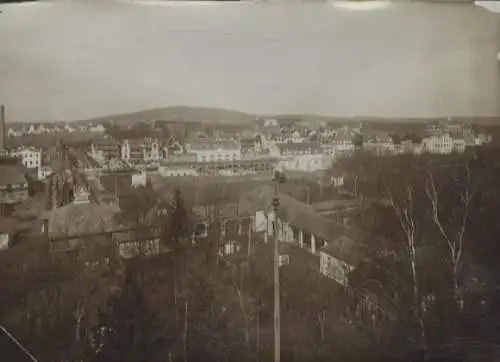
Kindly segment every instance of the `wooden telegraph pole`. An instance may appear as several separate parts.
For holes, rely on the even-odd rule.
[[[279,267],[280,263],[279,240],[277,233],[278,231],[277,226],[279,204],[280,206],[279,197],[279,184],[285,182],[285,176],[282,172],[275,170],[273,181],[275,181],[275,194],[272,201],[273,223],[273,234],[274,250],[273,257],[274,279],[274,362],[280,362],[281,349],[280,340],[280,288]]]
[[[279,241],[277,235],[277,219],[279,204],[279,198],[277,194],[278,187],[278,183],[277,181],[275,195],[272,202],[273,210],[273,231],[274,253],[273,263],[274,271],[274,362],[280,362],[280,291],[279,268]]]

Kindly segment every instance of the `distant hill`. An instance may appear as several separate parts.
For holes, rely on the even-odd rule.
[[[254,121],[256,116],[242,112],[217,108],[201,107],[173,106],[173,107],[157,108],[153,109],[124,114],[120,114],[108,116],[85,120],[80,120],[76,123],[85,123],[89,122],[98,123],[106,123],[112,120],[116,123],[122,125],[126,125],[141,122],[151,123],[157,120],[178,120],[183,122],[206,123],[218,123],[223,122],[224,124],[237,123],[246,123]]]
[[[174,106],[173,107],[157,108],[130,113],[113,115],[76,121],[76,123],[107,123],[112,120],[118,124],[123,125],[127,125],[142,122],[152,123],[156,120],[178,120],[182,122],[193,123],[216,124],[238,124],[253,123],[258,118],[275,118],[279,120],[286,120],[313,123],[323,123],[323,122],[340,124],[352,122],[360,122],[389,124],[404,123],[402,124],[419,123],[424,123],[433,120],[446,120],[446,117],[427,118],[421,117],[377,117],[367,116],[345,117],[337,117],[309,114],[299,114],[263,115],[251,114],[238,111],[218,108],[202,107]],[[452,120],[469,122],[480,125],[500,125],[500,118],[496,117],[457,117],[451,116]]]

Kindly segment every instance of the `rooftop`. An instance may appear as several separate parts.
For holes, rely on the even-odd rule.
[[[43,214],[42,219],[48,220],[48,232],[54,236],[67,235],[77,235],[85,233],[100,232],[108,231],[114,229],[118,224],[116,218],[119,212],[119,208],[106,205],[101,205],[94,203],[86,204],[69,204],[49,211]]]

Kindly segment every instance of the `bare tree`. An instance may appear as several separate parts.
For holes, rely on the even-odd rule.
[[[455,301],[458,307],[462,309],[464,304],[463,295],[460,278],[460,273],[462,265],[462,257],[468,222],[470,215],[471,204],[478,190],[474,186],[472,180],[472,171],[469,164],[457,166],[451,171],[452,185],[448,182],[442,188],[435,176],[435,171],[430,167],[427,173],[425,192],[430,202],[431,208],[430,212],[432,221],[437,229],[441,239],[445,242],[449,253],[449,260],[451,264],[453,293]],[[447,200],[442,202],[446,197],[440,193],[450,192],[450,188],[453,188],[453,199],[458,193],[458,204],[456,201],[446,205]],[[450,172],[449,167],[446,167],[446,173]],[[450,181],[447,177],[446,181]]]
[[[244,293],[243,272],[242,268],[234,268],[232,275],[232,284],[237,297],[238,303],[240,309],[244,324],[244,332],[245,342],[247,349],[248,355],[252,354],[251,353],[251,346],[250,342],[251,334],[251,322],[253,314],[251,308],[246,297]],[[237,273],[239,277],[236,276]]]
[[[386,188],[389,204],[397,216],[404,238],[408,252],[409,260],[409,264],[412,281],[413,295],[413,307],[418,323],[420,331],[421,346],[426,360],[428,356],[428,349],[424,314],[421,301],[422,298],[419,285],[417,250],[418,220],[415,210],[415,188],[410,183],[406,183],[401,190],[401,194],[397,195],[392,188],[386,185]]]

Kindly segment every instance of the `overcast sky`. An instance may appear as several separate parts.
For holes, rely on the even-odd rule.
[[[173,105],[207,106],[220,107],[255,113],[310,113],[338,116],[411,116],[462,115],[499,116],[499,61],[495,57],[500,48],[500,16],[473,6],[406,4],[369,11],[355,11],[337,8],[329,4],[272,4],[228,3],[210,6],[157,5],[138,3],[91,1],[4,5],[0,18],[0,101],[7,105],[9,121],[22,121],[78,119]]]

